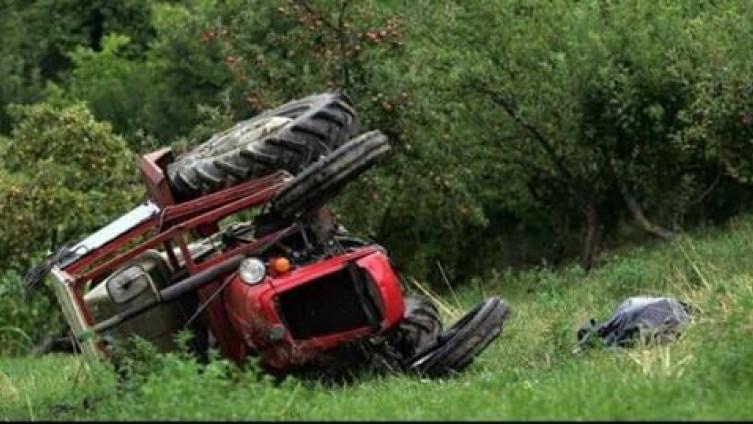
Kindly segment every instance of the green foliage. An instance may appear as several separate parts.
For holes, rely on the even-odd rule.
[[[214,82],[215,75],[221,75],[223,69],[221,61],[213,51],[204,48],[189,31],[193,27],[187,22],[180,22],[180,19],[197,20],[181,6],[155,4],[152,23],[159,37],[152,42],[148,51],[138,57],[131,54],[133,43],[130,37],[115,32],[104,36],[101,50],[79,45],[69,56],[74,65],[68,80],[49,94],[65,101],[86,100],[97,118],[111,122],[117,132],[124,135],[134,149],[141,153],[154,149],[188,132],[200,122],[199,109],[203,104],[219,104],[219,89],[226,82],[220,77],[219,82]]]
[[[453,281],[484,273],[498,264],[560,263],[583,253],[587,268],[597,262],[600,246],[618,245],[636,234],[633,225],[655,236],[662,227],[677,232],[710,222],[719,222],[749,208],[753,200],[750,188],[753,166],[747,154],[752,138],[753,79],[747,52],[753,8],[742,0],[691,3],[515,0],[503,3],[477,0],[443,2],[351,1],[189,0],[180,2],[152,0],[61,2],[8,2],[0,28],[0,68],[8,75],[0,83],[0,105],[44,101],[61,107],[85,101],[96,119],[109,122],[137,154],[168,144],[180,153],[235,122],[294,98],[329,89],[345,90],[356,102],[364,129],[382,129],[395,147],[392,157],[353,185],[335,204],[347,228],[374,236],[387,246],[405,270],[440,286],[439,262]],[[2,120],[0,131],[10,131],[10,120]],[[51,16],[61,25],[46,25]]]
[[[5,141],[3,160],[0,167],[0,261],[3,267],[13,266],[21,268],[29,265],[33,255],[64,242],[72,241],[106,224],[114,217],[128,210],[137,199],[139,188],[136,184],[135,159],[122,138],[112,133],[109,124],[97,122],[83,105],[79,104],[60,109],[46,104],[12,107],[11,112],[16,122],[11,137]]]
[[[0,68],[4,76],[0,84],[0,132],[4,133],[10,130],[10,119],[5,110],[9,103],[32,103],[42,99],[44,86],[47,81],[61,81],[72,64],[66,54],[78,46],[100,50],[102,37],[109,32],[125,34],[135,41],[128,52],[132,55],[139,55],[154,34],[150,24],[148,0],[131,0],[114,2],[99,0],[39,0],[35,1],[15,0],[4,0],[0,7],[3,18],[0,22]]]
[[[142,151],[159,147],[158,145],[142,145],[144,128],[153,129],[157,124],[154,120],[160,118],[160,114],[153,111],[154,101],[161,93],[151,74],[142,61],[125,56],[131,41],[126,35],[107,35],[103,40],[101,52],[90,48],[79,46],[69,55],[74,66],[64,90],[56,86],[47,86],[47,98],[58,104],[67,104],[84,100],[98,119],[109,122],[117,133],[126,135],[134,149]]]
[[[12,270],[0,271],[0,347],[0,352],[4,355],[25,355],[45,336],[57,331],[58,317],[55,301],[46,293],[30,296],[24,292],[20,276]]]
[[[696,50],[693,72],[688,77],[694,80],[694,100],[692,106],[683,117],[690,127],[687,137],[703,148],[703,154],[721,163],[726,173],[734,179],[750,182],[753,170],[747,156],[753,135],[750,111],[753,106],[753,93],[750,88],[751,68],[744,46],[753,37],[747,24],[753,14],[751,7],[745,2],[725,1],[720,7],[721,11],[706,17],[703,21],[695,20],[689,24],[687,30],[691,35]]]
[[[494,238],[511,239],[521,227],[527,236],[514,249],[531,248],[532,258],[549,257],[556,262],[573,247],[574,236],[592,227],[597,236],[615,237],[623,221],[632,219],[627,200],[633,198],[649,220],[674,230],[728,215],[731,196],[739,196],[734,169],[744,169],[750,162],[742,151],[750,139],[744,131],[728,131],[737,142],[707,124],[708,116],[729,115],[719,120],[726,126],[747,109],[745,101],[731,102],[708,92],[708,75],[719,81],[719,72],[698,70],[736,62],[735,55],[742,44],[732,40],[749,36],[744,16],[750,9],[733,0],[715,5],[667,2],[633,3],[609,2],[521,1],[504,4],[481,2],[445,3],[441,8],[420,1],[405,15],[413,32],[397,72],[413,91],[411,108],[402,115],[410,118],[402,134],[436,163],[409,159],[423,171],[410,175],[411,182],[432,171],[455,182],[468,197],[446,196],[442,211],[433,210],[432,218],[456,208],[481,212],[490,225],[485,231],[473,231],[469,217],[458,216],[450,229],[469,234],[470,242],[457,254],[446,252],[456,270],[470,263],[474,272],[491,263],[474,260],[481,255],[497,261],[501,255],[484,254],[506,244]],[[404,216],[435,225],[435,221],[421,214],[421,202],[434,198],[431,190],[406,195]],[[742,64],[724,75],[732,96],[744,98],[751,77]],[[409,238],[405,249],[422,256],[440,243],[424,235],[428,248],[416,249]],[[425,225],[425,230],[448,236],[447,226]],[[393,215],[390,220],[399,225],[401,241],[408,225]],[[442,159],[444,152],[463,166],[462,171]],[[551,248],[537,248],[538,236]],[[462,244],[453,240],[439,249]],[[594,209],[593,223],[585,212]],[[441,153],[433,146],[442,139]],[[723,24],[726,36],[717,38]]]

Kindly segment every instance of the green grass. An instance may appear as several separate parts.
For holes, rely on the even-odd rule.
[[[612,257],[601,267],[587,275],[576,266],[557,270],[538,269],[519,273],[500,273],[488,281],[473,281],[455,294],[442,298],[451,310],[466,308],[487,295],[497,294],[509,301],[513,313],[501,337],[461,376],[436,382],[403,376],[364,378],[348,386],[328,387],[292,378],[278,384],[250,372],[241,372],[219,359],[200,374],[196,363],[173,354],[160,357],[152,371],[143,373],[127,387],[117,388],[114,376],[106,367],[85,365],[80,358],[59,355],[40,358],[0,358],[0,417],[4,419],[335,419],[406,420],[495,419],[753,419],[753,260],[753,216],[733,221],[723,230],[694,235],[669,244],[637,248]],[[574,356],[575,330],[591,316],[603,321],[623,298],[634,295],[672,295],[691,303],[696,310],[694,321],[682,338],[673,344],[615,352],[593,350]]]

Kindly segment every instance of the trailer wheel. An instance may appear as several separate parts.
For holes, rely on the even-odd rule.
[[[509,313],[509,308],[503,300],[497,297],[492,297],[476,306],[440,336],[436,344],[425,350],[409,360],[409,370],[431,377],[441,377],[454,374],[466,368],[480,352],[484,350],[501,332],[505,321]]]
[[[295,174],[324,154],[338,147],[358,132],[358,118],[351,101],[346,95],[337,93],[324,93],[289,102],[237,124],[229,129],[215,135],[168,165],[167,172],[173,194],[180,200],[192,198],[282,169]]]
[[[268,212],[257,219],[257,237],[287,225],[295,220],[306,212],[315,211],[339,193],[346,184],[353,180],[368,169],[389,152],[390,146],[385,135],[378,130],[374,130],[363,134],[349,141],[305,169],[283,187],[272,200],[271,207]]]

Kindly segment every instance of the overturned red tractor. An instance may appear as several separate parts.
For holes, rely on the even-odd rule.
[[[142,336],[164,351],[175,348],[174,336],[183,329],[193,332],[193,347],[199,354],[211,347],[239,363],[254,355],[269,372],[280,373],[305,369],[346,370],[357,366],[443,377],[463,369],[500,334],[509,310],[505,302],[496,297],[485,300],[448,329],[443,329],[436,305],[424,296],[404,296],[400,280],[383,246],[349,235],[325,205],[344,187],[391,151],[386,137],[377,130],[358,135],[358,120],[351,101],[341,93],[325,93],[290,102],[240,123],[174,160],[169,148],[142,156],[139,168],[149,196],[144,203],[78,243],[61,248],[28,276],[32,282],[47,274],[66,318],[69,332],[80,350],[93,357],[107,357],[118,343],[132,335]]]

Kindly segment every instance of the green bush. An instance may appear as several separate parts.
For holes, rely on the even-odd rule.
[[[110,124],[95,121],[84,105],[78,104],[63,108],[58,108],[45,104],[18,106],[9,109],[15,120],[11,138],[4,140],[4,153],[0,168],[0,267],[22,269],[30,265],[33,257],[65,242],[72,241],[93,231],[130,209],[137,200],[141,190],[136,184],[135,159],[122,138],[112,133]]]
[[[12,270],[0,271],[0,355],[24,355],[43,338],[54,331],[58,331],[59,315],[55,301],[49,293],[38,293],[33,296],[28,296],[24,291],[20,275]]]

